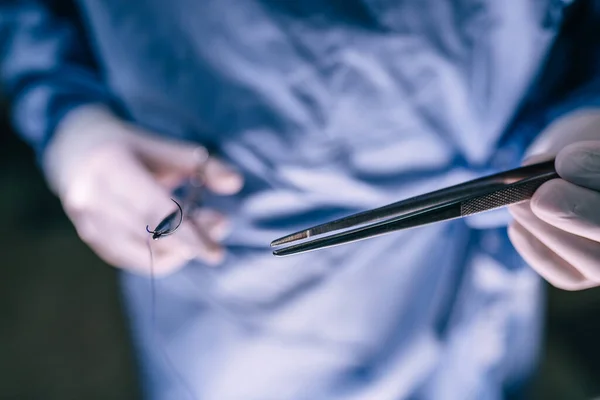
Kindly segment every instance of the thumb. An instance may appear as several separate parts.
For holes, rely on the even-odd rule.
[[[137,128],[133,128],[133,133],[130,137],[129,143],[132,149],[148,167],[156,172],[163,173],[177,173],[181,175],[192,175],[197,172],[198,168],[206,159],[206,154],[203,146],[179,140],[165,138],[142,130]]]
[[[596,191],[600,190],[600,141],[584,141],[573,143],[567,146],[557,155],[556,162],[557,171],[562,178],[576,185],[582,186]]]
[[[174,182],[185,177],[192,177],[202,172],[206,186],[216,193],[225,195],[237,193],[243,185],[243,177],[230,166],[215,157],[210,155],[204,146],[182,141],[162,138],[148,133],[144,132],[132,139],[132,148],[150,168],[159,175],[163,175],[164,182]]]

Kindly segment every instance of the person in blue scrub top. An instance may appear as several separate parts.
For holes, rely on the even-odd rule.
[[[146,397],[156,399],[378,399],[494,399],[522,397],[536,366],[543,316],[541,276],[557,287],[573,291],[599,285],[600,277],[600,1],[427,1],[335,0],[294,2],[270,0],[229,1],[0,1],[1,85],[10,102],[13,127],[35,148],[40,166],[81,238],[104,260],[119,269]],[[350,245],[286,258],[273,258],[268,244],[275,238],[315,224],[539,159],[555,156],[560,177],[543,185],[529,203],[467,219],[444,222]],[[206,238],[186,220],[177,233],[152,243],[156,276],[156,306],[151,305],[147,224],[153,227],[175,208],[169,197],[197,171],[203,146],[212,154],[203,166],[208,189],[192,216]]]

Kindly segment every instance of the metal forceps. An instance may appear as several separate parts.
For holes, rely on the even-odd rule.
[[[187,220],[198,235],[207,248],[214,248],[218,246],[209,236],[202,227],[198,225],[192,216],[193,212],[202,202],[202,197],[205,187],[205,169],[210,155],[207,149],[203,146],[198,146],[194,151],[194,155],[197,160],[197,167],[194,175],[189,179],[181,205],[176,200],[171,200],[177,205],[178,209],[172,212],[161,221],[154,230],[149,230],[148,225],[145,230],[152,235],[152,239],[157,240],[162,237],[170,235],[176,231],[181,224],[183,218]]]
[[[386,234],[396,231],[442,221],[464,217],[529,200],[537,189],[545,182],[559,177],[555,169],[554,160],[529,165],[481,178],[356,214],[319,225],[282,237],[271,242],[272,247],[293,244],[273,251],[274,256],[286,256],[336,246]],[[328,236],[322,236],[329,233],[334,233]],[[304,240],[315,237],[311,240]]]

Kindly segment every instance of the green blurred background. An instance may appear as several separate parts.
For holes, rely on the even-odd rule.
[[[30,149],[11,132],[4,111],[0,115],[0,248],[2,253],[0,287],[0,399],[140,399],[135,370],[135,360],[131,347],[125,318],[122,312],[115,270],[105,265],[80,241],[57,200],[47,188]],[[535,399],[589,399],[600,395],[600,289],[572,293],[549,288],[547,320],[543,359],[535,382]]]

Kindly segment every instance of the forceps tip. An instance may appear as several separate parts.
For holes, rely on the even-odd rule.
[[[271,242],[271,247],[273,247],[292,242],[308,238],[310,236],[310,232],[308,231],[303,231],[282,237]],[[273,253],[276,255],[278,254]]]
[[[296,245],[298,246],[292,246],[274,250],[272,254],[277,257],[283,257],[297,254],[302,253],[309,251],[310,250],[303,250],[301,245]],[[300,246],[300,248],[296,247]]]

